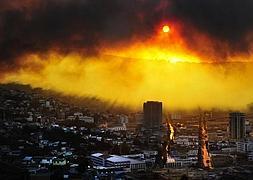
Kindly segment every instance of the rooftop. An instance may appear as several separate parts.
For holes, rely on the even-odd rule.
[[[107,160],[113,162],[130,162],[130,159],[128,158],[123,157],[115,155],[112,155],[112,156],[106,159]]]

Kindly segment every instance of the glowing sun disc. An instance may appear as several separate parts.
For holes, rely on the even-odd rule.
[[[163,30],[164,33],[168,33],[170,31],[170,27],[168,25],[164,25],[162,30]]]

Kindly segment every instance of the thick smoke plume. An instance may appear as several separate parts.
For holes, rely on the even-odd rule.
[[[241,1],[237,0],[176,0],[173,3],[173,7],[170,11],[173,17],[179,19],[184,23],[188,24],[193,27],[198,31],[208,35],[213,42],[212,47],[208,47],[215,51],[219,55],[224,58],[229,55],[235,55],[238,53],[242,53],[246,55],[250,54],[252,50],[253,34],[253,12],[252,14],[253,6],[253,1],[249,0]],[[188,31],[187,27],[184,27],[184,32],[187,37],[186,38],[189,43],[194,46],[195,39],[191,39],[193,31]],[[201,50],[201,46],[195,47]]]
[[[127,40],[135,35],[141,37],[151,33],[155,24],[159,19],[159,12],[151,15],[152,8],[160,4],[154,1],[141,2],[135,1],[128,1],[110,0],[106,1],[100,0],[46,0],[28,1],[24,5],[18,1],[3,0],[0,5],[1,19],[0,34],[1,38],[0,43],[0,57],[1,61],[9,61],[25,53],[43,53],[52,49],[56,49],[63,52],[78,51],[90,54],[96,53],[103,43],[109,43]]]
[[[86,55],[93,55],[99,53],[100,49],[111,44],[123,43],[129,43],[135,39],[141,40],[149,38],[156,30],[157,24],[166,21],[177,24],[179,24],[181,33],[187,45],[198,53],[213,53],[221,59],[237,53],[250,54],[252,49],[253,9],[253,1],[251,0],[185,0],[128,0],[126,1],[118,0],[25,0],[21,1],[17,0],[0,0],[0,61],[2,65],[14,66],[13,62],[24,54],[46,54],[49,50],[54,50],[58,51],[62,54],[72,52],[84,53]],[[204,37],[208,39],[208,43],[204,47],[199,37]]]
[[[95,96],[102,99],[136,107],[146,100],[156,100],[163,101],[168,108],[193,108],[198,107],[209,108],[216,107],[238,109],[242,109],[253,100],[253,12],[253,0],[108,0],[0,0],[0,83],[16,82],[46,89],[51,89],[68,95],[87,96]],[[164,33],[161,28],[166,24],[170,27],[170,33]]]

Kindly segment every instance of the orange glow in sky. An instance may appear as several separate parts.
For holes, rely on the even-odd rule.
[[[40,87],[55,90],[62,93],[80,96],[95,96],[102,99],[134,107],[140,107],[144,101],[151,100],[156,100],[163,101],[164,105],[170,109],[177,108],[184,108],[189,109],[198,107],[209,108],[216,107],[240,109],[253,101],[253,88],[252,84],[253,80],[253,56],[247,57],[248,63],[231,63],[245,58],[240,55],[230,56],[229,63],[211,63],[207,60],[213,55],[212,53],[201,56],[196,52],[188,48],[179,32],[173,23],[173,30],[168,26],[161,26],[157,28],[157,32],[145,40],[133,39],[128,42],[106,45],[102,46],[96,56],[89,56],[76,52],[65,55],[53,50],[42,56],[37,54],[28,54],[21,58],[19,70],[9,72],[2,78],[1,82],[14,82],[30,84],[34,87]],[[199,41],[203,47],[209,42],[201,35]]]

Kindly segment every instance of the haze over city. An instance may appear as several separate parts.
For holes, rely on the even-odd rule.
[[[209,1],[203,2],[199,0],[188,1],[184,0],[176,1],[170,0],[152,1],[128,1],[120,2],[116,0],[106,1],[74,1],[42,0],[6,1],[1,2],[1,31],[0,52],[1,74],[0,78],[2,83],[15,82],[53,90],[69,95],[84,96],[92,96],[140,109],[140,104],[147,99],[163,101],[166,107],[173,109],[192,109],[200,107],[206,108],[245,109],[249,103],[253,102],[252,69],[252,35],[253,19],[251,11],[252,2],[247,0],[242,3],[237,1]],[[165,25],[168,29],[163,31]]]

